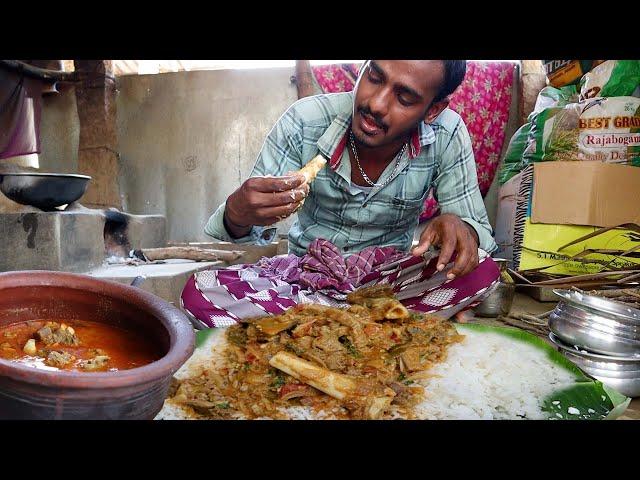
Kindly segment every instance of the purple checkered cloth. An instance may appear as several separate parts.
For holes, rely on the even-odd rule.
[[[494,288],[499,279],[499,268],[487,254],[480,250],[480,263],[476,269],[463,277],[447,280],[446,273],[452,262],[440,273],[436,268],[438,251],[422,258],[388,247],[370,247],[346,258],[342,256],[336,246],[324,239],[316,239],[309,247],[305,256],[288,255],[261,259],[257,264],[233,266],[225,269],[209,270],[195,273],[186,284],[181,297],[182,307],[199,328],[229,326],[248,318],[280,314],[298,303],[317,303],[338,307],[346,306],[346,294],[360,287],[387,284],[391,286],[396,296],[407,308],[448,318],[458,312],[475,306]]]
[[[258,264],[263,269],[261,274],[267,277],[280,279],[288,283],[295,283],[306,289],[319,290],[332,288],[341,291],[352,291],[355,285],[359,285],[362,279],[380,265],[403,257],[405,254],[392,247],[367,247],[360,252],[344,258],[337,247],[330,242],[322,239],[317,239],[311,243],[305,256],[301,257],[291,254],[283,257],[263,258]]]

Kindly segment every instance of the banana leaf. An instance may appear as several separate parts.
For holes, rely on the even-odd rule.
[[[205,328],[207,329],[200,330],[196,332],[195,348],[198,349],[202,347],[206,344],[207,339],[214,333],[219,331],[221,329],[215,328]]]
[[[456,324],[456,328],[462,335],[466,331],[500,334],[513,340],[530,345],[546,353],[547,358],[552,362],[573,374],[576,383],[572,387],[555,392],[543,400],[542,409],[547,415],[548,420],[591,420],[614,419],[622,415],[630,403],[631,399],[604,385],[599,381],[592,378],[583,373],[580,369],[544,340],[532,334],[518,328],[488,326],[479,324]],[[209,328],[196,332],[196,353],[206,349],[213,335],[221,334],[223,330],[218,328]],[[569,413],[569,406],[572,412],[579,411],[579,414]]]
[[[613,419],[617,418],[624,413],[630,403],[631,399],[608,387],[587,375],[543,339],[523,330],[509,327],[497,327],[478,324],[457,324],[456,328],[462,335],[466,331],[473,331],[479,333],[491,333],[503,335],[509,338],[532,346],[546,353],[548,360],[573,374],[576,382],[572,387],[563,389],[555,392],[542,401],[542,410],[546,413],[549,420],[590,420]]]

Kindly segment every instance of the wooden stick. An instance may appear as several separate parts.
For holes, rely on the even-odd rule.
[[[297,89],[298,99],[314,95],[315,91],[314,76],[309,60],[296,60],[295,73],[295,82]]]
[[[517,319],[513,319],[512,317],[499,317],[498,320],[508,325],[523,329],[534,333],[541,336],[545,336],[549,333],[540,328]]]
[[[597,273],[593,274],[577,275],[575,276],[537,282],[537,285],[550,285],[564,283],[575,283],[578,281],[583,281],[594,280],[608,277],[616,275],[622,275],[629,274],[638,273],[638,270],[625,270],[621,271],[610,271]]]
[[[588,281],[584,282],[572,282],[550,285],[537,285],[517,284],[518,287],[527,288],[538,288],[547,290],[560,289],[570,289],[578,286],[584,289],[590,288],[594,289],[610,285],[618,285],[613,281]]]
[[[616,289],[614,290],[603,290],[593,291],[587,292],[590,294],[607,298],[616,298],[620,297],[629,296],[636,298],[640,298],[640,291],[637,289]]]
[[[619,283],[625,283],[629,281],[634,280],[638,278],[640,278],[640,273],[637,273],[620,279],[616,282]]]
[[[150,261],[172,259],[185,259],[199,261],[214,261],[221,260],[229,262],[233,261],[241,257],[246,252],[240,251],[231,251],[207,249],[203,249],[195,247],[166,247],[164,248],[157,248],[141,249],[142,254]]]
[[[544,321],[533,315],[522,313],[520,314],[516,314],[514,315],[518,316],[521,320],[530,322],[538,326],[542,326],[543,327],[547,325],[547,322]]]
[[[79,80],[80,72],[67,72],[42,68],[27,64],[21,61],[13,60],[0,60],[0,66],[10,70],[16,71],[33,78],[50,81],[57,81],[74,82]]]
[[[528,284],[532,284],[532,282],[522,275],[516,271],[511,269],[507,269],[509,274],[510,274],[519,278]]]

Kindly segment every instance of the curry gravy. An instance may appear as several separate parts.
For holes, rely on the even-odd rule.
[[[0,358],[17,362],[37,368],[49,370],[60,370],[90,372],[104,372],[131,369],[145,365],[157,360],[163,356],[156,345],[139,333],[99,322],[76,320],[47,319],[22,322],[0,327]],[[46,344],[37,333],[50,322],[71,327],[78,345],[60,343]],[[53,366],[47,360],[47,352],[55,351],[63,355],[75,357],[63,366]],[[84,366],[86,362],[96,358],[98,354],[109,359],[102,366],[88,369]],[[36,355],[24,352],[25,346],[30,339],[35,340]]]

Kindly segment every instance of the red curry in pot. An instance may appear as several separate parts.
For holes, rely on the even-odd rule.
[[[83,320],[33,320],[0,327],[0,358],[47,370],[61,370],[87,372],[104,372],[130,369],[143,366],[161,358],[162,354],[156,345],[139,333],[103,323]]]

